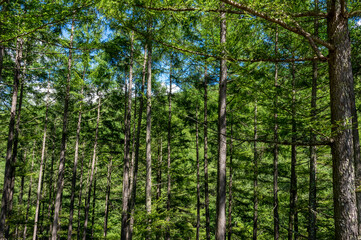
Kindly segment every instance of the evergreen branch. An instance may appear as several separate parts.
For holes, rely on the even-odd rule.
[[[266,13],[258,11],[241,3],[236,2],[232,0],[220,0],[223,2],[237,8],[245,11],[253,15],[264,19],[270,22],[271,22],[275,23],[284,28],[290,31],[302,36],[315,42],[321,45],[326,47],[331,50],[334,50],[334,46],[328,42],[321,39],[312,35],[301,27],[299,25],[296,27],[291,26],[282,20],[276,17],[270,15]]]
[[[139,4],[135,6],[142,8],[150,10],[159,11],[165,11],[180,12],[197,11],[212,12],[221,13],[223,12],[233,14],[245,14],[246,12],[227,9],[210,9],[206,10],[199,8],[184,8],[164,7],[158,8],[154,7],[150,7]],[[287,15],[294,17],[319,17],[326,18],[327,14],[326,13],[311,11],[306,11],[308,12],[296,13],[288,13]]]
[[[252,59],[242,58],[235,58],[228,56],[227,55],[226,60],[232,62],[247,62],[251,63],[262,62],[271,62],[275,63],[286,62],[301,62],[318,60],[323,61],[327,61],[327,57],[323,56],[319,57],[294,58],[275,59],[269,58]],[[157,43],[170,48],[186,53],[188,53],[205,57],[209,58],[213,58],[219,60],[223,59],[224,57],[216,55],[209,54],[193,50],[182,48],[162,41],[154,38],[152,36],[152,40]],[[148,38],[147,33],[142,32],[136,29],[132,26],[125,26],[125,27],[130,29],[141,35],[146,38]]]
[[[361,17],[361,10],[355,10],[357,11],[353,11],[348,14],[348,18],[355,17]]]

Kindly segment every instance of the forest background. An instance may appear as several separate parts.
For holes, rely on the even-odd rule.
[[[361,228],[361,168],[357,114],[361,106],[361,4],[357,1],[333,0],[288,1],[278,0],[254,1],[210,0],[206,1],[90,0],[0,0],[0,137],[0,187],[1,191],[0,237],[11,239],[223,239],[357,239]]]

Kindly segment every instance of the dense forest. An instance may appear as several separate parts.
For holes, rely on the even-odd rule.
[[[0,0],[0,180],[1,198],[0,239],[213,239],[265,239],[320,239],[361,240],[361,170],[360,147],[357,115],[361,110],[361,2],[356,0],[179,0]]]

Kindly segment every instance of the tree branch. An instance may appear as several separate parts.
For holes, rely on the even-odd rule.
[[[300,27],[293,27],[287,24],[287,23],[280,19],[269,15],[269,14],[258,11],[243,4],[236,2],[232,0],[220,0],[223,2],[227,4],[247,12],[253,15],[264,19],[270,22],[271,22],[275,23],[284,28],[290,31],[302,36],[315,42],[332,50],[334,49],[334,46],[328,42],[325,41],[317,37],[313,36],[302,28]]]
[[[245,12],[243,11],[238,11],[227,9],[210,9],[206,10],[199,8],[184,8],[164,7],[158,8],[145,6],[143,5],[138,4],[134,6],[136,6],[145,9],[157,11],[167,11],[180,12],[197,11],[212,12],[216,12],[218,13],[223,12],[233,14],[245,14]],[[298,18],[301,17],[319,17],[326,18],[327,14],[326,13],[311,11],[307,11],[309,12],[295,13],[288,13],[287,15]]]
[[[358,17],[356,16],[361,17],[361,10],[355,10],[357,11],[353,11],[348,14],[348,18],[354,17]]]

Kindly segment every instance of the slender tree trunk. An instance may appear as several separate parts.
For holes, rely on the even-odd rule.
[[[13,199],[15,182],[15,176],[17,157],[18,149],[19,137],[20,129],[21,113],[23,100],[24,90],[24,86],[26,79],[26,61],[25,59],[24,64],[23,77],[22,77],[20,93],[18,107],[17,113],[17,117],[15,129],[15,134],[13,146],[12,158],[11,162],[13,163],[11,172],[12,176],[11,177],[10,190],[9,199],[8,214],[7,218],[10,219],[12,214],[13,203]],[[6,231],[6,236],[10,236],[9,234],[10,230],[10,226],[8,224]]]
[[[96,176],[97,172],[97,166],[96,166],[94,175],[94,179],[93,194],[93,202],[92,211],[91,232],[91,239],[94,239],[94,231],[95,215],[96,198],[96,188],[97,180]]]
[[[223,49],[222,54],[223,57],[220,62],[219,94],[218,113],[218,154],[217,189],[217,203],[216,207],[217,211],[216,222],[216,240],[225,240],[226,236],[226,158],[227,154],[226,131],[226,112],[227,80],[227,70],[226,61],[224,57],[226,56],[225,43],[226,45],[226,15],[223,11],[220,15],[220,43]],[[225,9],[224,3],[221,3],[221,9]]]
[[[129,195],[129,203],[128,207],[130,210],[131,204],[131,199],[133,190],[134,174],[135,155],[135,149],[136,131],[136,123],[137,117],[136,119],[137,111],[137,92],[135,87],[134,98],[134,103],[133,122],[132,141],[132,152],[131,156],[130,173]],[[128,235],[130,239],[130,237],[129,232],[130,234],[130,223],[131,213],[128,218],[129,218],[128,231],[129,231]]]
[[[157,202],[161,197],[161,193],[162,187],[161,188],[162,176],[162,172],[163,152],[163,143],[162,138],[161,136],[160,143],[158,146],[158,160],[157,183],[156,198]]]
[[[57,188],[56,193],[54,213],[54,217],[52,231],[52,240],[57,240],[57,235],[58,229],[60,226],[60,219],[61,201],[64,184],[65,163],[66,153],[67,127],[68,129],[68,118],[69,112],[68,112],[70,96],[70,82],[71,78],[72,58],[72,51],[74,31],[74,20],[73,18],[72,23],[70,39],[70,44],[68,62],[68,69],[66,87],[65,98],[64,103],[63,126],[62,133],[61,148],[59,166],[58,173]]]
[[[15,135],[15,125],[16,111],[18,92],[20,76],[21,69],[22,51],[23,39],[17,39],[17,45],[16,49],[14,82],[13,89],[11,107],[10,113],[9,130],[8,135],[6,155],[5,162],[5,169],[3,190],[2,199],[1,211],[0,216],[0,238],[8,238],[7,234],[7,229],[6,220],[8,216],[9,212],[9,207],[11,204],[11,188],[13,172],[15,164],[12,160],[13,146]]]
[[[3,65],[3,61],[5,53],[4,49],[5,51],[5,49],[3,45],[0,45],[0,82],[2,82],[2,75]]]
[[[79,188],[78,205],[78,216],[77,233],[77,239],[79,240],[80,238],[81,221],[80,216],[81,218],[81,212],[82,198],[83,174],[83,170],[85,154],[85,142],[82,143],[82,148],[83,152],[82,153],[81,164],[80,177]]]
[[[253,240],[257,240],[258,224],[258,153],[257,142],[258,138],[257,125],[257,118],[258,112],[257,103],[257,99],[255,100],[254,113],[254,147],[253,145],[254,151],[254,155],[253,159],[254,163],[254,178],[253,182],[254,186],[254,194],[253,198],[254,206],[253,225]]]
[[[199,170],[200,166],[199,159],[199,135],[198,116],[198,107],[197,105],[196,112],[196,153],[197,171],[197,213],[196,232],[196,240],[199,240],[200,224],[200,183],[200,177]]]
[[[274,167],[273,186],[273,201],[274,207],[273,206],[274,227],[274,239],[277,240],[279,239],[279,217],[278,208],[279,210],[278,201],[278,143],[277,145],[278,139],[278,87],[279,89],[278,80],[278,65],[276,62],[275,67],[275,91],[276,91],[274,99],[274,142],[275,142],[273,151],[273,163]],[[278,29],[276,31],[275,50],[275,54],[277,57],[278,53]]]
[[[309,224],[308,228],[309,236],[308,234],[309,240],[316,240],[316,225],[317,213],[316,182],[317,160],[317,146],[310,146],[310,173],[309,179],[310,177],[309,188]],[[317,89],[318,67],[318,63],[316,59],[312,63],[312,70],[313,74],[312,81],[312,87],[311,110],[311,121],[316,123],[317,95]],[[318,37],[318,20],[319,19],[315,18],[314,23],[314,35]],[[310,136],[312,142],[316,142],[316,134],[311,130]],[[318,0],[315,0],[315,11],[318,11]]]
[[[296,167],[297,163],[296,154],[297,154],[296,149],[296,145],[292,144],[291,148],[291,174],[290,197],[290,204],[289,223],[288,240],[297,239],[298,229],[297,205],[297,182]],[[292,83],[292,143],[295,143],[296,141],[296,122],[295,118],[296,114],[296,105],[295,107],[296,100],[295,77],[295,65],[293,62],[291,67]]]
[[[233,182],[233,121],[231,121],[231,127],[230,146],[230,153],[229,172],[230,176],[229,177],[229,197],[228,202],[229,200],[228,211],[228,240],[231,240],[232,238],[232,212],[233,194],[232,188]]]
[[[166,240],[170,240],[171,237],[169,225],[170,219],[170,215],[169,217],[171,206],[171,134],[172,134],[171,130],[172,110],[171,106],[172,84],[172,62],[170,66],[169,79],[169,83],[168,104],[168,110],[169,108],[168,115],[168,125],[167,146],[167,195],[167,214],[168,212],[167,221],[168,225],[166,235]]]
[[[107,227],[108,221],[109,207],[110,197],[111,183],[111,179],[112,163],[112,159],[110,156],[110,160],[108,165],[107,182],[106,198],[105,203],[105,209],[104,226],[104,232],[103,236],[105,240],[107,236]]]
[[[34,165],[35,155],[35,150],[36,142],[34,141],[33,151],[33,155],[31,167],[30,174],[29,188],[28,192],[27,207],[26,212],[25,223],[23,235],[23,240],[25,240],[27,235],[27,228],[29,212],[31,199],[32,181],[32,174]]]
[[[68,229],[68,240],[71,240],[72,234],[74,207],[75,198],[76,184],[77,173],[78,157],[79,148],[80,134],[81,129],[82,111],[82,106],[83,100],[81,100],[79,108],[78,119],[76,137],[75,147],[74,162],[73,170],[72,183],[71,191],[70,208],[69,218]],[[83,98],[84,90],[84,86],[83,84],[81,91],[81,95]],[[86,68],[84,67],[83,76],[83,80],[84,82]]]
[[[40,208],[41,194],[43,180],[42,182],[43,171],[45,158],[46,145],[48,116],[49,102],[50,80],[48,80],[48,81],[48,90],[47,95],[48,93],[47,99],[45,117],[42,147],[41,157],[39,174],[38,181],[37,196],[36,207],[34,223],[33,238],[33,240],[36,240],[37,236],[37,231],[39,215]]]
[[[96,164],[96,155],[98,139],[98,135],[100,118],[100,111],[101,101],[101,97],[102,96],[98,95],[98,100],[97,119],[95,134],[95,137],[93,151],[92,163],[90,173],[88,191],[88,195],[86,201],[85,212],[85,216],[83,234],[83,240],[86,240],[87,236],[87,228],[89,215],[89,211],[91,195],[91,190],[93,182],[94,176],[94,172]]]
[[[124,157],[123,180],[122,204],[122,216],[121,239],[125,240],[129,238],[129,232],[128,227],[129,207],[130,181],[129,177],[130,173],[129,174],[130,168],[130,146],[131,140],[130,142],[131,130],[131,118],[132,96],[133,60],[133,49],[134,33],[132,30],[131,37],[131,51],[130,55],[129,74],[128,94],[127,103],[127,107],[125,117],[125,133],[124,140],[125,148]]]
[[[208,96],[207,71],[207,67],[205,67],[204,80],[204,175],[205,195],[205,203],[206,223],[206,240],[210,240],[210,221],[209,202],[208,179],[208,125],[207,114]]]
[[[151,167],[151,89],[152,71],[151,67],[152,63],[152,47],[151,42],[149,42],[148,51],[148,59],[147,63],[148,67],[147,92],[147,110],[146,133],[146,190],[145,188],[146,194],[146,210],[148,215],[152,214],[151,213],[151,206],[152,208],[151,199],[151,190],[152,186],[151,173],[152,168]],[[147,239],[150,239],[150,218],[148,221],[148,228]]]
[[[25,174],[23,173],[21,177],[20,189],[19,198],[19,205],[20,207],[23,203],[24,186],[25,178]],[[20,231],[20,227],[18,222],[15,233],[16,239],[20,239],[20,235],[19,237]],[[24,152],[23,161],[23,166],[25,166],[27,154],[27,150],[25,148]]]
[[[135,158],[133,172],[133,183],[131,196],[130,203],[130,209],[131,213],[130,222],[129,235],[129,239],[132,239],[133,228],[134,222],[134,211],[136,196],[137,177],[138,169],[139,155],[140,139],[140,135],[142,116],[144,105],[144,100],[143,96],[145,87],[146,72],[147,62],[147,45],[146,43],[144,50],[144,58],[142,74],[142,83],[140,95],[140,102],[138,118],[137,129],[136,137],[135,154]]]
[[[357,209],[355,189],[354,154],[353,137],[352,128],[348,127],[352,118],[352,109],[354,98],[354,84],[352,72],[351,57],[351,45],[348,27],[348,18],[344,16],[347,14],[346,5],[346,1],[342,0],[329,0],[328,5],[329,16],[327,19],[327,31],[330,43],[335,47],[329,50],[329,72],[330,84],[331,114],[333,141],[331,147],[333,162],[333,180],[334,208],[335,228],[336,240],[358,239]]]
[[[48,218],[51,219],[53,218],[54,206],[54,200],[55,202],[54,195],[54,164],[56,156],[55,157],[55,152],[56,144],[55,146],[56,138],[56,117],[54,121],[54,126],[52,130],[52,153],[50,169],[49,174],[50,175],[48,179],[49,179],[48,185],[49,189],[49,193],[48,212]],[[52,223],[50,223],[49,225],[49,229],[50,235],[52,232]],[[51,238],[51,234],[49,238],[50,240]]]

